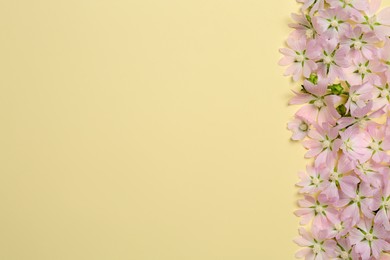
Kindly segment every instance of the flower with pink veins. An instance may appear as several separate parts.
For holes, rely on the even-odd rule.
[[[346,109],[352,113],[357,109],[361,109],[367,105],[368,101],[372,99],[373,86],[368,83],[366,83],[362,85],[355,85],[350,87],[349,93],[349,97],[345,105]]]
[[[315,12],[319,10],[324,9],[324,6],[325,0],[298,0],[296,1],[303,4],[303,5],[301,9],[302,11],[309,10],[310,14],[314,14]]]
[[[339,206],[344,208],[341,214],[341,220],[351,219],[352,225],[356,225],[360,221],[361,217],[361,211],[365,217],[369,219],[373,219],[374,217],[373,211],[377,210],[379,205],[378,201],[379,199],[376,195],[375,190],[371,189],[370,185],[364,183],[360,183],[353,192],[347,191],[343,191],[343,195],[340,200],[335,205]]]
[[[297,186],[301,187],[300,192],[303,193],[307,193],[312,194],[322,190],[324,186],[327,186],[327,181],[322,177],[323,173],[326,170],[323,168],[315,167],[307,165],[306,170],[306,172],[299,172],[300,182],[297,183]]]
[[[334,238],[339,239],[342,237],[346,236],[353,226],[350,224],[352,223],[351,219],[348,219],[344,221],[339,217],[337,218],[336,218],[335,222],[331,223],[330,224],[325,230],[328,232],[330,238]],[[313,230],[315,228],[317,228],[313,226]]]
[[[363,58],[357,58],[353,60],[353,61],[350,67],[346,70],[347,74],[346,75],[346,79],[350,85],[360,85],[368,82],[373,85],[379,85],[381,82],[381,77],[377,74],[385,72],[387,68],[381,63],[375,60],[371,61]]]
[[[326,232],[315,230],[314,229],[311,235],[305,228],[300,228],[299,231],[300,237],[294,239],[295,243],[304,248],[298,251],[295,256],[298,258],[304,258],[308,260],[321,260],[330,259],[333,257],[335,257],[336,243],[333,239],[328,239]]]
[[[341,8],[333,9],[321,10],[319,11],[317,16],[313,19],[313,23],[315,27],[319,34],[325,36],[329,39],[333,38],[337,38],[340,36],[342,36],[350,30],[351,30],[351,25],[346,21],[349,19],[349,15]]]
[[[353,126],[349,127],[344,131],[340,131],[339,133],[341,137],[342,142],[340,148],[343,152],[343,154],[347,156],[350,160],[355,161],[357,160],[362,161],[367,161],[370,156],[369,152],[367,148],[368,143],[367,138],[367,134],[359,129],[358,124]]]
[[[362,219],[357,226],[357,227],[351,230],[350,234],[348,238],[351,244],[354,245],[354,251],[360,256],[362,260],[379,259],[382,252],[390,250],[390,244],[386,241],[390,234],[380,225],[375,224],[369,219]]]
[[[289,24],[290,27],[295,29],[293,32],[294,37],[301,38],[313,39],[316,37],[317,33],[313,25],[311,16],[303,13],[298,14],[292,13],[291,15],[293,20],[296,22],[294,23]]]
[[[369,4],[369,8],[364,10],[365,15],[358,16],[354,16],[354,20],[358,23],[358,26],[362,28],[364,32],[373,32],[379,39],[383,40],[390,36],[390,7],[388,7],[380,11],[379,11],[381,4],[381,0],[371,0]]]
[[[340,129],[345,128],[349,126],[358,127],[356,128],[360,129],[364,130],[370,122],[374,119],[379,118],[383,115],[385,114],[385,113],[382,108],[379,108],[373,109],[373,101],[370,101],[365,107],[361,109],[357,109],[353,112],[351,113],[351,117],[343,117],[338,120],[337,124]]]
[[[387,172],[383,174],[383,179],[382,177],[383,182],[381,194],[381,198],[380,203],[379,210],[376,214],[374,221],[376,224],[380,224],[384,226],[384,228],[388,231],[390,231],[390,188],[389,177],[388,172]]]
[[[390,62],[390,39],[387,39],[385,42],[384,46],[379,51],[379,55],[382,62],[387,68],[386,72],[385,73],[385,78],[387,82],[390,82],[390,68],[389,70]]]
[[[319,196],[325,196],[327,200],[333,203],[337,202],[340,196],[339,191],[347,192],[349,193],[353,192],[357,184],[361,181],[356,177],[349,174],[354,168],[354,165],[344,156],[340,156],[342,157],[338,160],[337,165],[335,161],[328,169],[328,170],[324,176],[324,178],[328,181],[324,183],[327,184]]]
[[[350,64],[349,60],[346,58],[349,50],[348,46],[338,47],[338,42],[336,39],[332,39],[328,40],[323,38],[316,41],[318,42],[322,42],[323,52],[319,55],[321,55],[317,63],[319,79],[319,82],[330,83],[334,82],[335,79],[338,78],[343,81],[345,78],[344,68],[349,68]]]
[[[308,224],[312,219],[313,225],[321,229],[325,229],[332,223],[336,222],[338,215],[338,211],[327,201],[325,197],[319,197],[316,199],[309,195],[305,195],[304,198],[298,201],[299,209],[294,212],[296,216],[301,217],[300,225],[304,225]]]
[[[381,172],[383,172],[383,168],[380,164],[376,163],[371,160],[366,160],[368,161],[362,162],[356,161],[354,172],[359,176],[362,181],[368,184],[377,189],[379,189],[380,188],[382,184],[381,179]]]
[[[291,139],[295,141],[304,139],[307,135],[310,128],[309,123],[304,119],[298,116],[296,116],[295,119],[294,119],[287,124],[287,128],[293,133]]]
[[[310,77],[311,73],[317,69],[317,64],[313,61],[318,58],[318,47],[314,41],[310,40],[308,41],[304,38],[298,38],[293,35],[290,36],[287,41],[288,48],[281,48],[280,51],[284,56],[279,62],[279,65],[284,66],[288,66],[285,72],[284,76],[292,75],[294,82],[298,80],[303,76],[307,78]]]
[[[386,111],[390,110],[389,109],[390,101],[390,88],[389,83],[385,83],[378,86],[375,86],[373,93],[374,97],[374,108],[372,109],[377,109],[382,108]]]
[[[353,252],[353,248],[348,239],[344,238],[342,238],[337,240],[336,255],[336,259],[339,260],[349,260],[358,259],[358,257],[354,251]]]
[[[386,152],[386,151],[390,150],[390,136],[386,135],[386,133],[385,128],[384,128],[379,125],[375,123],[374,123],[367,125],[368,140],[367,141],[368,144],[367,149],[369,150],[372,157],[373,161],[378,163],[389,160],[389,156]]]
[[[299,93],[295,92],[295,96],[291,99],[289,103],[290,105],[299,104],[306,104],[297,111],[296,115],[306,120],[311,124],[316,122],[321,125],[324,123],[332,124],[332,125],[336,123],[336,119],[340,118],[340,116],[335,108],[336,104],[341,101],[341,97],[334,95],[328,95],[327,86],[326,84],[315,85],[310,82],[306,80],[303,85],[305,93]]]
[[[337,127],[333,127],[324,123],[321,128],[318,124],[315,129],[310,130],[308,135],[309,139],[304,141],[303,142],[303,146],[309,151],[305,154],[305,158],[311,158],[315,157],[315,166],[329,165],[333,164],[335,160],[341,144],[341,140],[338,137],[338,131]]]
[[[363,33],[361,27],[356,27],[352,30],[347,32],[341,40],[341,45],[349,47],[349,56],[353,59],[361,59],[364,57],[365,59],[372,60],[377,57],[376,56],[378,52],[375,45],[378,41],[373,33]]]
[[[349,14],[353,15],[357,15],[359,12],[368,8],[368,2],[365,0],[328,0],[326,1],[330,4],[331,8],[342,8]]]

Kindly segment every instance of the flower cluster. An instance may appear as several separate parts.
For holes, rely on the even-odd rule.
[[[360,259],[364,260],[381,259],[390,251],[390,118],[390,7],[381,9],[381,0],[296,0],[302,4],[299,14],[291,14],[295,22],[289,26],[295,30],[288,36],[287,47],[280,50],[283,55],[279,65],[287,66],[285,76],[292,76],[293,81],[299,82],[300,88],[294,91],[294,96],[290,101],[290,105],[300,105],[292,121],[288,122],[288,129],[292,131],[292,139],[301,141],[307,152],[304,157],[312,159],[304,172],[299,173],[300,180],[297,184],[303,199],[298,201],[299,208],[295,213],[301,219],[299,232],[301,236],[294,241],[304,248],[296,253],[297,258],[314,259]]]

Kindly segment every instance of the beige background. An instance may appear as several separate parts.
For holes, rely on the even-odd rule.
[[[294,259],[295,245],[291,242],[296,233],[298,221],[294,216],[296,171],[304,168],[303,151],[298,144],[290,144],[285,126],[294,109],[285,107],[290,91],[289,80],[281,76],[283,69],[277,67],[278,50],[288,33],[289,13],[298,8],[293,0],[65,0],[0,0],[0,259],[11,260],[275,260]]]

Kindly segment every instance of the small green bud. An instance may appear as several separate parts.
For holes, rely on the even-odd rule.
[[[316,74],[312,73],[308,79],[308,82],[309,80],[312,84],[317,85],[318,81],[318,76]]]
[[[346,109],[345,105],[341,104],[343,105],[339,105],[336,109],[337,111],[341,116],[345,116],[346,114]]]
[[[333,94],[338,95],[342,94],[344,89],[341,85],[342,84],[334,84],[328,87],[328,88],[331,92]]]

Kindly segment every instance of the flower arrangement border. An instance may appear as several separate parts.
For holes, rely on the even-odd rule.
[[[299,173],[298,191],[303,196],[298,202],[299,209],[294,212],[300,219],[299,237],[293,240],[303,248],[296,253],[296,258],[315,259],[360,259],[365,260],[384,259],[390,251],[390,118],[390,7],[381,8],[381,0],[295,0],[301,4],[299,13],[292,13],[293,22],[289,25],[293,30],[287,40],[287,46],[279,50],[283,56],[279,64],[287,67],[285,75],[290,76],[299,87],[293,90],[293,96],[290,100],[289,105],[301,105],[287,126],[292,132],[292,139],[301,142],[307,151],[304,157],[310,159],[305,171]]]

